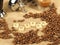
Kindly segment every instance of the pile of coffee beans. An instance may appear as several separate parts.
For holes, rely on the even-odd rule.
[[[46,10],[44,14],[43,12],[44,15],[42,15],[41,19],[47,21],[49,24],[47,26],[42,32],[46,33],[45,34],[43,37],[44,42],[45,41],[49,41],[54,43],[50,44],[51,45],[56,45],[60,44],[60,14],[59,16],[56,12],[56,8],[53,7],[55,5],[52,5],[52,7],[51,6],[49,12],[47,11],[46,13]],[[47,12],[48,12],[48,13],[47,14]]]
[[[0,38],[3,39],[9,39],[13,37],[10,35],[10,31],[4,31],[0,33]]]
[[[8,39],[12,37],[9,35],[11,31],[9,30],[7,22],[4,20],[6,19],[0,18],[0,38],[4,39]]]
[[[51,6],[50,5],[48,10],[43,12],[44,13],[36,13],[34,14],[30,12],[29,14],[25,14],[23,17],[27,19],[28,18],[32,18],[30,17],[35,18],[42,18],[40,17],[45,18],[46,21],[47,20],[49,19],[45,17],[49,17],[47,16],[49,15],[50,17],[51,14],[57,14],[56,9],[54,5],[54,2]],[[52,16],[53,16],[54,15],[52,15]],[[44,17],[43,17],[43,16],[44,16]]]
[[[5,20],[5,19],[0,18],[0,30],[4,30],[5,28],[5,30],[9,29],[7,24]]]
[[[29,17],[37,18],[41,18],[42,20],[47,22],[48,24],[45,29],[42,30],[43,33],[44,31],[44,36],[42,36],[42,41],[46,41],[53,42],[52,44],[47,44],[50,45],[56,45],[60,44],[60,15],[58,13],[57,15],[56,9],[54,4],[53,3],[50,7],[49,5],[49,10],[45,11],[42,13],[38,13],[34,14],[30,13],[27,15],[27,14],[23,16],[26,18],[31,18]]]
[[[35,30],[32,30],[28,32],[23,34],[24,33],[15,33],[17,32],[13,33],[15,37],[13,42],[15,45],[20,44],[29,44],[38,43],[42,41],[40,39],[42,38],[37,35],[38,30],[34,31]]]

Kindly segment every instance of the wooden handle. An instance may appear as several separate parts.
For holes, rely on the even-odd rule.
[[[0,10],[2,10],[3,6],[3,0],[0,0]]]

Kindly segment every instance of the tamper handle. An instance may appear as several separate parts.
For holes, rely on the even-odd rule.
[[[0,0],[0,10],[2,10],[3,6],[3,0]]]

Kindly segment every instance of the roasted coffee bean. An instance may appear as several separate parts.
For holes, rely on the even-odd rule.
[[[26,14],[22,17],[29,18],[30,18],[30,15]]]
[[[24,22],[25,20],[23,18],[22,20],[18,20],[18,22]]]

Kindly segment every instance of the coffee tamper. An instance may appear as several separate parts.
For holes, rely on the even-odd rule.
[[[13,11],[15,11],[19,9],[19,7],[18,0],[9,0],[9,4],[8,4],[10,9]]]

